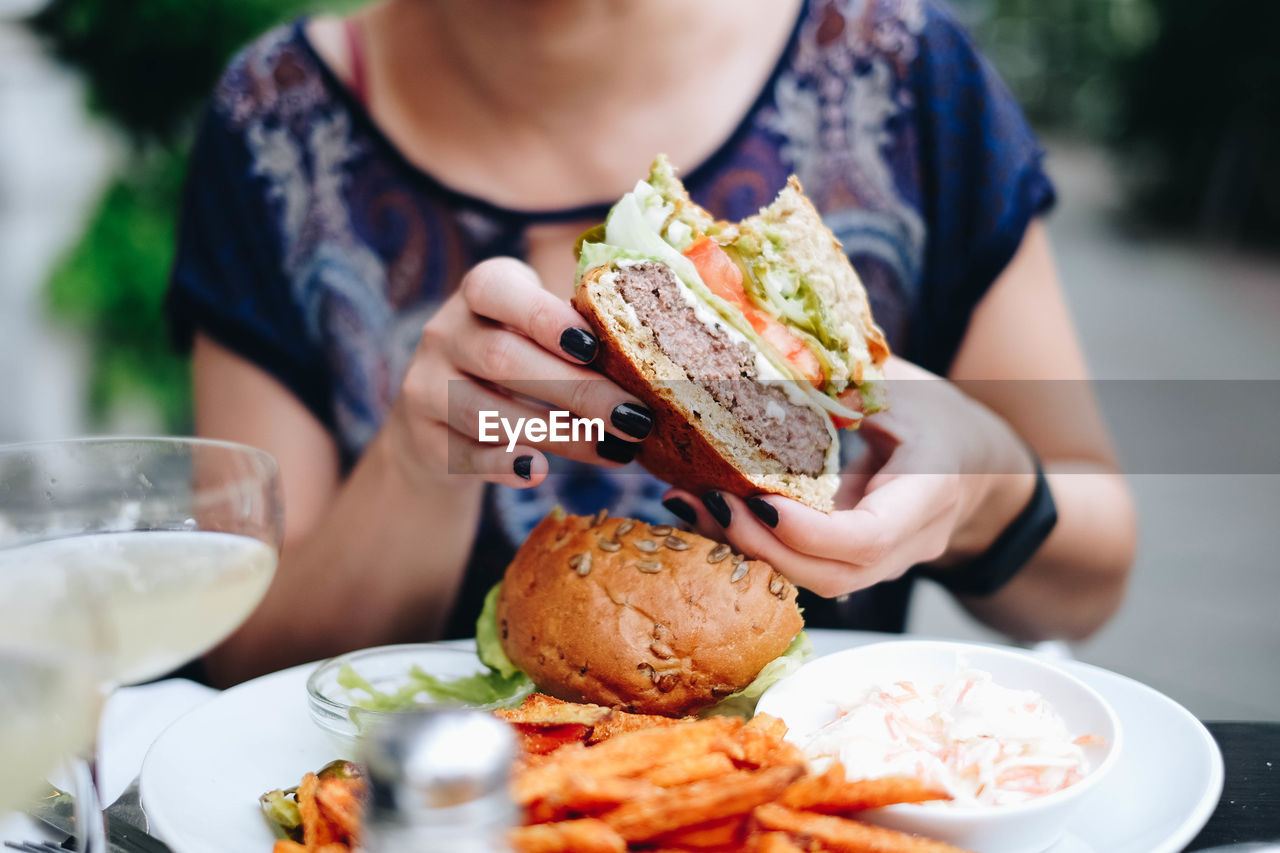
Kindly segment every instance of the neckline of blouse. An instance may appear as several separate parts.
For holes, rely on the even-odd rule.
[[[318,70],[328,89],[341,103],[354,119],[386,154],[433,194],[454,206],[468,208],[494,219],[527,224],[594,220],[602,222],[615,201],[602,201],[562,208],[530,209],[508,207],[452,187],[433,173],[415,163],[388,137],[346,84],[320,55],[305,32],[309,17],[303,16],[294,22],[294,38]],[[702,184],[731,153],[750,128],[760,110],[771,97],[778,77],[787,66],[808,15],[811,0],[802,0],[790,33],[764,84],[733,130],[714,150],[693,169],[685,173],[684,183],[691,191]]]

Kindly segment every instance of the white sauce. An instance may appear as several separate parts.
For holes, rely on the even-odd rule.
[[[1010,689],[993,683],[990,673],[970,669],[941,684],[930,686],[904,682],[874,687],[856,702],[842,707],[840,716],[810,736],[801,748],[819,769],[839,759],[850,778],[874,778],[899,775],[915,777],[949,792],[954,806],[999,805],[1022,802],[1066,788],[1083,778],[1090,770],[1080,743],[1090,738],[1074,738],[1059,715],[1035,691]]]

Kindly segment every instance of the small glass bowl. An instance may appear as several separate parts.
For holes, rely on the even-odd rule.
[[[363,696],[362,691],[350,691],[338,683],[338,673],[344,665],[349,665],[376,689],[386,693],[393,693],[408,683],[410,670],[415,665],[425,672],[442,679],[451,679],[483,673],[487,669],[473,649],[429,643],[375,647],[335,657],[319,665],[307,681],[309,712],[315,724],[329,736],[344,758],[355,759],[360,736],[380,721],[401,712],[368,710],[356,706],[355,701]],[[417,708],[473,708],[479,710],[493,710],[518,704],[534,689],[530,685],[513,697],[484,705],[473,705],[451,700],[434,699],[424,694]]]

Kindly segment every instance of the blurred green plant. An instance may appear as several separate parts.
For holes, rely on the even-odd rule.
[[[318,5],[310,0],[54,0],[28,22],[56,55],[85,74],[90,109],[122,127],[133,144],[126,162],[101,199],[81,239],[51,274],[46,293],[51,313],[81,330],[92,341],[89,411],[98,426],[107,421],[117,405],[141,401],[154,407],[165,430],[182,433],[190,428],[188,359],[171,348],[162,309],[171,265],[182,182],[194,119],[223,67],[237,48],[274,24]]]
[[[29,21],[34,30],[45,37],[56,56],[85,72],[91,107],[135,135],[169,143],[180,134],[197,106],[203,101],[227,60],[237,48],[274,24],[317,4],[311,0],[53,0]]]
[[[1122,71],[1126,63],[1152,43],[1158,32],[1158,16],[1152,0],[954,0],[959,13],[1031,119],[1039,127],[1096,140],[1112,135],[1123,117]]]
[[[175,214],[186,159],[169,148],[154,147],[147,155],[135,154],[124,173],[106,191],[81,240],[53,272],[47,284],[46,299],[53,313],[87,333],[93,354],[89,379],[89,415],[98,424],[106,420],[117,402],[143,398],[153,405],[166,430],[183,433],[190,427],[188,363],[169,345],[162,308],[177,231]]]

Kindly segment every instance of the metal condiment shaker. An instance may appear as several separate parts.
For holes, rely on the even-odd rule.
[[[397,714],[369,733],[364,742],[362,760],[368,772],[370,795],[363,848],[371,853],[495,853],[509,850],[505,833],[517,824],[519,813],[510,796],[509,781],[517,749],[512,729],[489,714],[480,711],[444,710]]]

